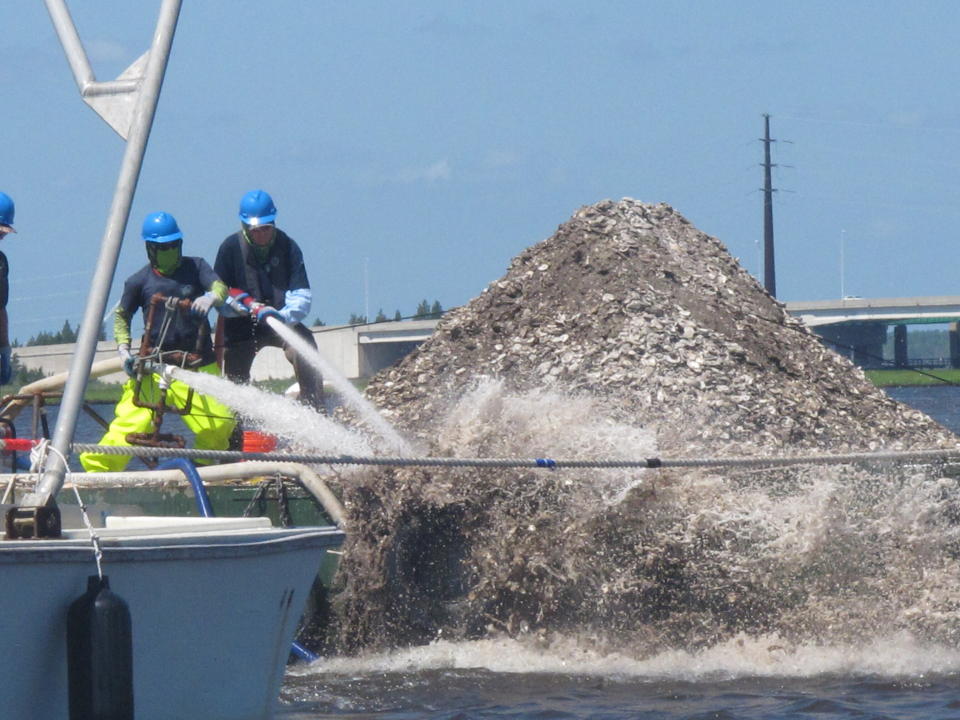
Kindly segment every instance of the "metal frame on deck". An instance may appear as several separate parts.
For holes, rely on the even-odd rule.
[[[81,96],[127,143],[83,318],[79,327],[79,333],[51,445],[42,476],[34,492],[26,496],[20,504],[24,507],[52,506],[63,484],[66,471],[65,459],[72,440],[95,353],[98,333],[109,295],[164,76],[181,7],[181,0],[163,0],[150,49],[112,82],[97,82],[66,4],[65,0],[45,0],[47,8],[76,80]]]

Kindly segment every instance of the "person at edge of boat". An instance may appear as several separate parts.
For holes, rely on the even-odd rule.
[[[12,379],[12,353],[9,338],[7,306],[9,294],[9,267],[6,255],[0,251],[0,385],[8,385]],[[13,226],[15,211],[15,205],[13,199],[4,192],[0,192],[0,240],[8,234],[17,232]]]
[[[272,316],[279,319],[312,347],[316,349],[316,342],[311,331],[302,322],[311,309],[312,295],[301,249],[293,239],[275,225],[277,210],[271,195],[260,189],[248,192],[242,197],[239,208],[240,230],[222,240],[213,269],[230,288],[230,295],[220,310],[222,325],[224,374],[234,382],[249,383],[252,364],[257,353],[265,346],[280,347],[292,366],[299,386],[299,397],[302,402],[321,413],[325,412],[322,374],[274,331],[265,318]],[[253,313],[241,303],[241,297],[263,305]]]
[[[102,445],[129,446],[128,434],[154,432],[153,411],[134,405],[136,359],[131,351],[131,320],[138,307],[146,320],[154,294],[192,300],[189,311],[178,310],[162,336],[162,307],[158,307],[149,338],[142,338],[154,349],[159,341],[160,360],[178,364],[190,352],[194,361],[186,367],[201,372],[219,375],[207,316],[211,308],[222,305],[228,289],[204,259],[182,255],[183,236],[174,217],[166,212],[150,213],[143,222],[142,233],[149,262],[126,280],[121,300],[115,310],[114,333],[124,370],[131,378],[123,386],[122,396],[115,409],[115,418],[100,441]],[[231,410],[214,398],[194,392],[189,413],[181,416],[184,423],[195,435],[195,447],[199,449],[227,450],[236,422]],[[121,471],[130,462],[130,456],[84,453],[78,458],[86,471]],[[140,392],[141,402],[156,403],[159,399],[159,375],[144,372]],[[181,381],[173,380],[167,389],[166,404],[184,408],[189,388]]]

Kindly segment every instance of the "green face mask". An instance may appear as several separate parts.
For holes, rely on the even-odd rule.
[[[181,242],[176,240],[175,244],[169,243],[159,246],[148,243],[148,256],[150,260],[151,267],[160,273],[168,276],[174,273],[179,266],[181,259]]]

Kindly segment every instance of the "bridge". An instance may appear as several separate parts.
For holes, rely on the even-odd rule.
[[[320,352],[335,370],[348,379],[368,378],[380,370],[391,365],[432,335],[438,319],[382,322],[359,325],[319,326],[311,328]],[[26,368],[42,370],[47,376],[68,371],[75,348],[74,344],[59,344],[21,347],[14,348],[15,355]],[[251,379],[291,378],[294,372],[279,348],[267,347],[258,353],[251,370]],[[97,344],[95,361],[116,357],[116,342],[102,341]],[[125,382],[126,376],[122,372],[102,377],[105,382]]]
[[[894,367],[910,366],[906,330],[908,325],[934,323],[950,323],[949,363],[951,367],[960,367],[960,295],[882,299],[846,298],[840,300],[788,302],[785,307],[790,314],[800,319],[839,352],[848,356],[860,366],[877,366],[882,358],[889,327],[894,326]],[[311,328],[323,357],[343,376],[351,379],[368,378],[380,370],[393,364],[433,334],[438,319],[383,322],[359,325],[321,326]],[[75,346],[68,344],[19,347],[13,350],[24,367],[41,370],[48,375],[67,371]],[[254,380],[292,377],[292,370],[279,348],[264,348],[257,356],[251,374]],[[98,343],[95,360],[115,357],[116,344],[110,340]],[[120,373],[103,378],[110,382],[124,382],[125,375]]]
[[[803,301],[786,303],[787,312],[801,320],[840,352],[849,356],[857,364],[863,366],[877,366],[882,358],[889,327],[894,327],[894,367],[909,367],[907,326],[922,324],[949,324],[949,367],[960,368],[960,296],[938,296],[869,299],[854,297],[825,301]]]

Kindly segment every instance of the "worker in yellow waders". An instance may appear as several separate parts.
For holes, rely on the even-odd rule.
[[[127,435],[154,432],[154,413],[151,409],[134,405],[136,361],[130,350],[130,322],[138,307],[148,318],[155,296],[171,298],[190,308],[187,312],[166,309],[171,315],[168,322],[149,322],[149,335],[142,339],[155,352],[159,352],[158,362],[182,365],[185,357],[191,358],[191,370],[219,375],[207,318],[210,309],[223,303],[227,289],[203,258],[182,256],[182,235],[174,217],[164,212],[149,214],[143,224],[142,235],[150,262],[126,280],[121,300],[115,312],[114,331],[125,372],[132,378],[124,384],[123,394],[115,409],[115,418],[100,441],[100,445],[131,446]],[[184,424],[196,435],[195,448],[225,451],[236,423],[232,411],[214,398],[194,392],[190,412],[182,417]],[[125,468],[132,457],[121,455],[82,453],[79,460],[86,471],[118,471]],[[140,403],[155,404],[160,400],[160,376],[155,373],[143,372],[139,394]],[[166,404],[184,408],[189,388],[183,383],[173,379],[166,389]]]

